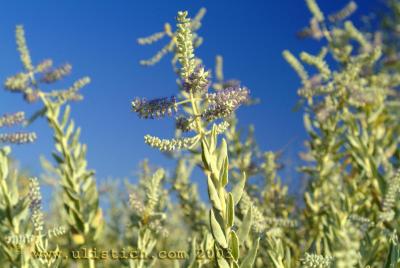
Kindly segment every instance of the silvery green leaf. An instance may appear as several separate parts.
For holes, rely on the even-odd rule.
[[[385,264],[384,268],[397,268],[400,263],[400,247],[398,241],[396,232],[394,232],[390,240],[390,246],[389,251]]]
[[[229,170],[229,166],[228,157],[226,157],[223,163],[222,169],[220,169],[220,178],[221,186],[224,187],[226,186],[228,182]]]
[[[220,257],[218,258],[217,259],[218,267],[221,268],[230,268],[230,265],[229,264],[224,258]]]
[[[218,195],[217,189],[216,189],[212,180],[210,176],[208,176],[208,192],[210,200],[214,208],[215,208],[222,212],[221,201]]]
[[[214,238],[222,248],[227,248],[228,245],[227,244],[226,238],[223,229],[224,228],[223,226],[221,227],[219,223],[215,217],[215,215],[212,209],[210,211],[210,224],[212,233]]]
[[[61,124],[60,124],[62,129],[64,129],[67,124],[70,114],[71,110],[71,107],[68,105],[67,105],[64,112],[62,119]]]
[[[230,192],[228,195],[227,206],[228,225],[230,227],[232,227],[234,224],[235,211],[234,208],[234,201],[233,196]]]
[[[256,259],[259,246],[259,241],[260,239],[258,238],[253,246],[250,250],[240,266],[240,268],[253,268],[254,263]]]
[[[230,233],[229,244],[232,254],[233,258],[237,261],[239,257],[239,240],[235,232],[232,230]]]
[[[244,172],[239,182],[233,187],[232,192],[233,198],[235,202],[235,205],[237,205],[241,199],[241,198],[243,194],[244,189],[246,181],[246,176]]]
[[[205,140],[203,139],[201,143],[202,151],[202,159],[206,169],[210,169],[210,161],[211,157],[210,153],[208,149],[208,146]]]
[[[68,139],[70,138],[72,133],[73,133],[75,126],[75,124],[73,120],[71,120],[69,125],[68,125],[67,129],[63,138],[65,137],[66,140],[70,140]]]
[[[222,140],[218,154],[218,159],[217,161],[218,169],[221,169],[225,160],[225,159],[228,155],[228,153],[227,144],[225,139],[222,139]]]
[[[241,244],[243,244],[246,240],[249,234],[252,224],[252,206],[250,206],[246,214],[238,231],[238,237]]]
[[[210,137],[210,144],[209,149],[210,147],[210,153],[214,153],[215,149],[216,149],[217,141],[216,125],[214,123],[213,125]]]

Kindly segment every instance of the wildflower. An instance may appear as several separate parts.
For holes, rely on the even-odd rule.
[[[216,132],[218,135],[224,133],[228,128],[230,126],[228,122],[224,121],[216,125]]]
[[[66,234],[67,230],[66,227],[62,226],[58,226],[48,230],[47,232],[47,236],[50,240],[52,237],[56,237]]]
[[[35,231],[40,232],[43,230],[43,213],[41,212],[42,206],[42,198],[38,181],[35,177],[30,180],[30,190],[29,194],[30,202],[30,207],[32,215],[32,223],[33,221]]]
[[[239,106],[249,100],[249,90],[245,88],[226,88],[228,89],[221,90],[216,93],[212,93],[206,94],[205,98],[210,105],[209,107],[202,115],[203,118],[208,121],[212,121],[219,118],[223,118],[227,117],[233,113]]]
[[[15,133],[0,133],[0,143],[10,143],[17,144],[30,143],[36,140],[36,134],[34,133],[30,133],[19,132]],[[6,114],[2,116],[0,116],[0,128],[3,127],[10,127],[15,125],[22,124],[25,120],[25,116],[24,112],[16,112],[18,113],[10,114]]]
[[[210,104],[223,105],[224,105],[237,108],[239,106],[248,100],[249,96],[249,91],[247,88],[231,87],[232,88],[227,88],[223,90],[221,90],[216,93],[210,93],[206,94],[205,98]]]
[[[177,56],[179,61],[182,66],[180,74],[182,78],[187,78],[194,72],[195,68],[194,50],[193,43],[193,36],[191,30],[191,22],[189,18],[187,18],[187,12],[178,12],[178,18],[177,16],[178,24],[178,29],[176,35],[177,42],[176,46],[177,52]]]
[[[17,91],[21,91],[24,92],[28,86],[29,82],[29,75],[24,73],[20,73],[8,78],[7,78],[5,83],[4,85],[7,90],[15,92]]]
[[[306,0],[306,3],[309,10],[315,19],[319,22],[323,22],[324,20],[324,14],[323,14],[315,0]]]
[[[30,80],[29,74],[25,73],[20,73],[6,79],[6,81],[4,85],[5,89],[6,89],[12,92],[21,92],[23,95],[25,100],[31,103],[37,100],[38,98],[38,90],[34,90],[32,87],[32,84]]]
[[[146,119],[151,118],[149,119],[159,118],[163,117],[167,115],[171,116],[173,112],[177,112],[176,98],[173,96],[169,98],[168,97],[155,99],[148,101],[144,98],[140,99],[141,98],[136,98],[132,103],[133,108],[134,112],[138,113],[139,117]]]
[[[147,135],[143,138],[145,139],[145,143],[151,146],[152,147],[157,148],[162,151],[169,151],[178,150],[184,148],[188,149],[189,148],[193,146],[198,141],[198,137],[187,138],[171,139],[172,140],[165,139],[161,139],[157,137]]]
[[[166,35],[166,31],[162,31],[164,32],[158,32],[151,35],[147,37],[142,38],[138,38],[137,42],[141,45],[149,45],[154,43],[160,40]]]
[[[400,170],[398,170],[396,174],[393,177],[388,184],[385,195],[382,202],[382,211],[379,216],[380,221],[391,221],[395,217],[395,213],[394,208],[396,203],[397,197],[397,196],[400,192]]]
[[[322,39],[324,35],[320,26],[316,18],[315,17],[310,20],[310,26],[303,29],[299,32],[297,34],[299,38],[308,38],[308,37],[312,38],[316,40],[320,40]]]
[[[357,6],[356,2],[352,1],[350,1],[345,7],[336,13],[329,15],[328,18],[331,22],[335,23],[336,22],[342,21],[349,17],[357,10]]]
[[[320,268],[330,267],[330,266],[333,261],[333,257],[329,256],[325,256],[327,257],[321,255],[313,254],[306,253],[304,257],[301,261],[304,267],[315,268],[319,267]]]
[[[74,82],[72,86],[65,90],[59,91],[59,90],[48,93],[48,96],[55,98],[57,98],[59,102],[72,101],[78,101],[83,99],[83,95],[79,94],[79,90],[89,83],[90,83],[90,78],[88,77],[84,77]]]
[[[194,122],[193,118],[179,117],[177,118],[176,119],[176,129],[178,129],[184,132],[187,132],[193,129],[194,127]]]
[[[47,59],[45,60],[44,60],[36,66],[36,72],[39,72],[40,73],[48,71],[52,66],[53,65],[53,61],[51,59]]]
[[[39,96],[39,91],[37,90],[32,90],[30,89],[24,92],[24,97],[25,101],[29,102],[27,103],[32,103],[38,100]]]
[[[231,115],[233,111],[226,106],[222,105],[214,105],[207,109],[202,115],[202,116],[206,121],[210,122],[220,118],[225,118]]]
[[[42,200],[42,196],[41,196],[39,184],[37,179],[36,178],[32,178],[31,180],[30,178],[30,187],[29,194],[30,204],[30,208],[32,211],[41,209]]]
[[[70,64],[65,64],[61,66],[60,67],[50,71],[46,72],[41,79],[42,82],[47,83],[52,83],[59,80],[63,78],[71,73],[72,67]]]
[[[30,55],[29,50],[27,46],[26,41],[24,29],[22,25],[18,25],[16,28],[16,36],[17,48],[20,54],[20,58],[23,65],[25,69],[26,70],[30,72],[33,71],[33,67],[32,62]]]
[[[375,103],[380,99],[379,92],[376,90],[372,88],[350,88],[349,91],[349,103],[353,105],[358,107],[366,105],[370,105]]]
[[[20,144],[31,143],[35,141],[36,139],[37,138],[35,133],[26,133],[19,132],[15,133],[1,133],[0,136],[0,143],[7,143]]]
[[[189,75],[189,76],[183,83],[183,89],[187,92],[191,92],[194,94],[199,94],[201,95],[205,93],[208,89],[210,85],[210,82],[208,78],[209,74],[209,72],[204,70],[204,68],[200,66],[196,67],[193,73]]]
[[[7,114],[0,117],[0,127],[9,126],[11,126],[22,123],[25,119],[25,115],[24,112],[19,112],[9,115]]]
[[[145,211],[145,207],[142,201],[138,199],[136,195],[134,194],[130,194],[129,197],[129,202],[133,210],[139,215],[143,214]]]

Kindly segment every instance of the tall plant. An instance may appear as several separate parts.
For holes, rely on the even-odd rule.
[[[75,101],[84,98],[79,93],[80,89],[91,81],[88,77],[77,80],[72,86],[64,90],[43,91],[43,88],[62,79],[70,73],[72,68],[68,63],[53,69],[51,60],[44,60],[36,66],[33,65],[26,41],[23,26],[17,26],[16,31],[17,46],[24,70],[17,74],[8,78],[5,83],[6,89],[12,92],[21,93],[28,102],[34,102],[40,100],[44,106],[32,117],[30,121],[42,116],[46,118],[49,126],[54,131],[55,152],[52,153],[56,165],[52,168],[59,180],[59,184],[63,198],[63,219],[68,225],[71,235],[69,240],[70,248],[78,245],[93,246],[101,235],[104,221],[99,203],[98,193],[93,171],[87,169],[86,145],[80,143],[79,139],[80,133],[80,128],[76,128],[74,121],[69,118],[71,109],[67,101]]]
[[[230,88],[213,93],[209,93],[209,73],[195,60],[191,24],[186,12],[179,12],[176,36],[177,59],[180,64],[179,74],[181,83],[181,89],[179,99],[176,97],[148,100],[136,98],[132,103],[134,111],[142,118],[158,118],[177,113],[181,113],[179,128],[194,132],[194,136],[176,138],[168,140],[149,135],[145,135],[145,143],[162,151],[169,151],[194,148],[198,143],[201,145],[202,167],[207,179],[209,197],[212,205],[209,215],[210,229],[215,241],[214,251],[215,263],[222,267],[239,267],[239,247],[247,238],[251,225],[251,206],[248,210],[247,215],[241,225],[238,233],[232,228],[235,224],[235,208],[241,198],[245,182],[244,174],[239,184],[233,187],[232,193],[228,191],[226,187],[228,183],[229,169],[228,151],[226,141],[223,139],[218,149],[218,141],[217,136],[226,130],[227,124],[223,119],[232,114],[240,105],[248,100],[249,92],[247,88]],[[258,239],[256,239],[253,248],[241,263],[242,267],[250,266],[254,263],[258,246]],[[221,123],[212,123],[221,119]],[[211,130],[207,127],[212,124]],[[184,109],[184,114],[179,110]]]

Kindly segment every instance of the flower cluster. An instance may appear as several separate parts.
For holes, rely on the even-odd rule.
[[[49,96],[54,98],[60,103],[68,101],[78,101],[83,99],[83,97],[79,92],[79,90],[91,82],[89,77],[84,77],[80,79],[79,79],[73,83],[73,85],[67,89],[63,90],[58,90],[47,93],[48,95]]]
[[[53,83],[67,76],[71,73],[72,67],[70,64],[65,64],[53,70],[45,72],[43,75],[43,77],[41,79],[42,82],[47,83]]]
[[[194,129],[194,125],[195,121],[192,117],[188,118],[184,117],[179,117],[177,118],[176,119],[176,129],[180,130],[184,132],[186,132],[190,131]]]
[[[36,67],[36,71],[40,73],[43,73],[49,70],[53,65],[53,61],[50,59],[44,59],[46,60],[42,60]]]
[[[23,73],[19,73],[14,76],[7,78],[5,82],[5,88],[11,91],[22,91],[26,89],[28,85],[29,81],[29,77],[28,74]]]
[[[216,93],[209,93],[205,95],[205,98],[210,104],[215,105],[222,105],[230,107],[234,109],[235,109],[247,101],[248,101],[249,95],[249,91],[247,88],[231,87],[232,88],[227,88]]]
[[[177,107],[176,98],[173,96],[169,98],[168,97],[155,99],[149,101],[144,98],[136,98],[132,103],[133,110],[137,113],[139,117],[146,119],[152,119],[165,117],[167,115],[172,116],[173,112],[177,112]]]
[[[132,209],[139,215],[143,215],[146,209],[142,201],[133,193],[129,195],[129,203]]]
[[[197,94],[202,95],[207,92],[208,89],[211,83],[210,82],[208,78],[209,74],[210,73],[203,68],[205,67],[197,66],[192,74],[189,75],[183,82],[183,90],[184,90],[189,93],[191,92],[196,95]]]
[[[35,141],[37,137],[35,133],[28,133],[18,132],[16,133],[1,133],[0,136],[0,143],[5,143],[20,144],[31,143]]]
[[[208,104],[208,108],[200,115],[208,122],[221,118],[224,118],[229,116],[241,105],[249,101],[249,91],[247,88],[231,87],[215,92],[217,93],[206,93],[203,100]],[[146,98],[136,98],[132,103],[133,111],[137,113],[140,118],[149,119],[161,118],[168,115],[171,116],[174,112],[178,112],[178,106],[179,104],[174,96],[171,97],[159,98],[148,101]],[[193,118],[191,117],[187,118],[182,116],[177,118],[176,123],[177,128],[185,132],[193,129]],[[208,84],[204,87],[208,89]],[[199,90],[200,86],[197,87]]]
[[[400,168],[389,182],[387,187],[386,192],[381,204],[382,208],[382,212],[380,213],[379,218],[382,221],[390,221],[394,219],[396,215],[396,213],[394,209],[396,206],[397,195],[400,194]]]
[[[138,229],[139,237],[138,239],[143,241],[149,239],[155,241],[155,235],[160,235],[165,237],[168,233],[167,229],[164,227],[164,223],[167,218],[163,211],[164,210],[163,195],[165,195],[162,186],[162,181],[165,176],[165,171],[162,169],[158,169],[152,174],[144,174],[140,177],[140,181],[136,189],[136,192],[132,192],[129,196],[129,202],[133,212],[131,216],[137,221],[131,226]],[[143,251],[145,243],[141,243],[140,247]],[[144,162],[143,169],[149,168]],[[149,243],[150,246],[153,243]]]
[[[7,90],[17,93],[22,93],[25,100],[30,103],[37,101],[40,98],[46,97],[49,99],[54,99],[56,102],[63,103],[70,100],[81,100],[82,96],[78,92],[81,88],[90,82],[89,78],[85,77],[76,81],[70,88],[63,90],[55,90],[51,92],[46,92],[41,89],[42,84],[51,84],[61,80],[70,74],[72,69],[71,65],[67,63],[53,69],[53,61],[50,59],[45,59],[35,66],[33,65],[26,42],[24,30],[21,25],[16,28],[16,38],[18,51],[19,51],[24,70],[12,76],[7,78],[4,85]]]
[[[332,22],[337,22],[342,21],[346,19],[352,15],[357,9],[357,3],[353,1],[350,1],[344,8],[337,12],[328,16],[328,19]]]
[[[23,123],[25,119],[25,115],[24,112],[16,112],[18,113],[10,114],[6,114],[0,117],[0,127],[9,126],[11,126]]]
[[[304,257],[301,261],[303,266],[305,267],[314,268],[326,268],[330,267],[334,259],[330,256],[325,257],[321,255],[313,254],[306,253]]]
[[[245,103],[249,100],[249,90],[246,88],[242,88],[236,87],[238,88],[228,88],[221,90],[216,93],[209,93],[204,96],[209,105],[208,109],[201,115],[205,120],[209,122],[219,118],[224,118],[229,116],[241,105]]]
[[[36,178],[34,178],[30,180],[30,188],[29,195],[30,203],[30,207],[32,211],[36,210],[40,210],[42,205],[42,198],[38,181]]]
[[[29,190],[30,207],[32,215],[32,223],[33,221],[35,231],[40,233],[43,229],[43,214],[41,210],[42,208],[42,196],[41,196],[39,184],[37,178],[32,178],[30,181],[30,186],[29,184],[30,192]]]
[[[187,12],[178,12],[178,18],[177,16],[178,25],[177,23],[176,43],[177,55],[178,59],[182,66],[180,71],[180,75],[183,79],[187,79],[194,71],[196,69],[196,65],[194,56],[193,35],[191,29],[191,22],[189,18],[187,18]]]
[[[29,75],[26,73],[19,73],[6,79],[4,86],[5,88],[6,89],[12,92],[20,92],[22,93],[24,98],[27,102],[31,103],[37,100],[37,95],[38,91],[32,88]]]
[[[188,138],[166,139],[161,139],[157,137],[146,135],[144,138],[146,144],[150,145],[152,147],[157,148],[162,151],[169,151],[178,150],[183,148],[188,149],[192,147],[198,141],[198,137]]]
[[[0,133],[0,143],[10,143],[17,144],[30,143],[35,141],[36,139],[36,134],[32,132],[31,133],[21,132],[18,132],[14,133]],[[10,114],[6,114],[2,116],[0,116],[0,128],[5,127],[9,127],[21,124],[25,121],[25,113],[23,112],[16,112],[18,113]]]

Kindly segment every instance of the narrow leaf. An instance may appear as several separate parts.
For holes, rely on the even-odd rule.
[[[237,261],[239,257],[239,240],[235,232],[233,231],[231,231],[230,234],[230,239],[229,243],[232,254],[235,260]]]
[[[221,201],[219,197],[216,189],[212,180],[210,176],[208,176],[208,191],[209,197],[213,207],[217,209],[222,212]]]
[[[210,213],[210,224],[212,233],[214,238],[222,248],[227,248],[227,243],[224,232],[223,231],[223,226],[222,228],[216,219],[213,211],[211,208]]]
[[[250,231],[252,223],[252,208],[251,205],[247,212],[238,231],[238,237],[241,244],[242,244],[245,242],[248,235]]]
[[[240,267],[241,268],[252,268],[254,265],[256,259],[259,246],[259,237],[243,261]]]
[[[230,227],[232,227],[234,224],[234,218],[235,214],[234,209],[234,201],[233,196],[230,192],[228,195],[227,206],[228,225]]]
[[[233,187],[232,192],[233,198],[235,202],[235,205],[237,205],[241,199],[245,185],[246,181],[246,176],[244,172],[239,182]]]

